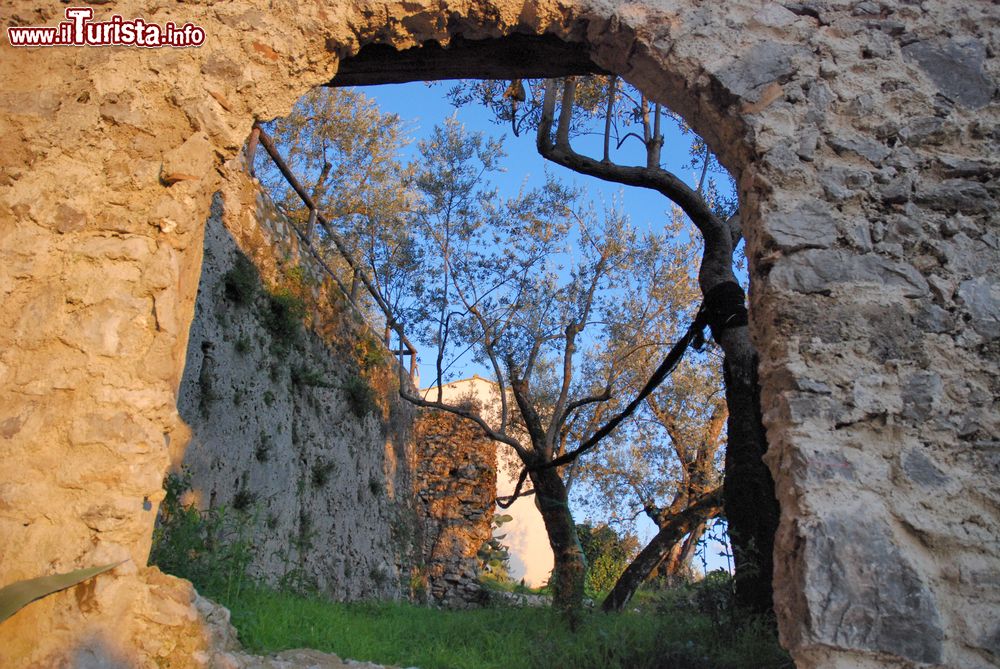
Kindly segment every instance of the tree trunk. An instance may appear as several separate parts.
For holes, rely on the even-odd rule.
[[[660,569],[663,576],[667,577],[669,585],[674,585],[681,581],[687,581],[691,572],[690,564],[694,554],[697,544],[704,532],[706,524],[704,520],[695,526],[684,541],[675,544]]]
[[[651,574],[651,578],[665,578],[669,587],[675,585],[675,578],[680,568],[682,553],[685,543],[678,540],[669,550],[663,561]]]
[[[726,397],[730,412],[724,482],[724,506],[734,558],[736,599],[738,604],[747,610],[760,615],[770,615],[773,611],[773,549],[780,513],[770,472],[762,459],[767,450],[766,436],[761,417],[760,398],[757,370],[758,359],[745,328],[738,328],[747,342],[732,353],[727,349],[724,364]]]
[[[657,534],[624,571],[602,604],[602,608],[605,612],[620,611],[627,605],[637,589],[663,560],[673,546],[680,542],[681,538],[690,532],[708,516],[718,510],[721,500],[721,491],[715,490],[705,496],[663,525]]]
[[[687,578],[694,573],[691,565],[696,553],[698,545],[706,530],[708,518],[693,529],[685,541],[682,549],[678,568],[679,574],[683,574]]]
[[[585,559],[568,504],[568,492],[556,468],[547,468],[531,472],[530,476],[535,490],[536,502],[543,518],[554,558],[554,568],[551,582],[553,590],[553,607],[560,612],[574,629],[578,623],[584,595]]]

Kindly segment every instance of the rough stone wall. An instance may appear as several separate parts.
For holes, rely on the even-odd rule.
[[[761,351],[765,417],[783,517],[776,548],[776,598],[784,639],[801,666],[990,666],[1000,662],[1000,410],[1000,279],[997,83],[997,6],[971,3],[859,3],[823,9],[794,19],[776,9],[768,13],[784,42],[757,49],[774,75],[791,77],[755,129],[761,174],[740,179],[747,206],[759,217],[748,230],[753,290],[753,333]],[[767,86],[757,94],[738,84],[736,90],[766,101]]]
[[[495,444],[484,436],[479,428],[456,416],[435,410],[423,410],[420,415],[414,429],[417,464],[416,475],[416,494],[423,511],[419,514],[420,576],[427,581],[423,586],[431,602],[445,606],[458,608],[482,602],[483,598],[477,577],[477,552],[491,537],[497,474]]]
[[[254,547],[250,572],[275,586],[280,582],[313,588],[336,600],[408,598],[415,520],[413,484],[412,406],[400,399],[393,383],[396,370],[391,354],[337,293],[321,283],[325,275],[309,255],[302,254],[287,221],[239,175],[234,173],[226,191],[226,203],[220,195],[206,226],[204,262],[178,401],[179,413],[193,432],[180,464],[192,475],[191,499],[202,508],[225,508],[250,526],[246,529]],[[301,328],[295,318],[291,332],[277,328],[269,294],[264,286],[247,295],[232,290],[256,268],[248,263],[224,222],[238,228],[250,253],[273,265],[274,291],[281,291],[281,277],[309,298],[309,329]],[[248,210],[257,214],[258,236],[247,235],[254,220],[243,220]],[[377,402],[371,383],[382,386]]]
[[[183,449],[188,435],[175,407],[201,263],[202,233],[223,162],[237,153],[255,119],[284,115],[303,92],[331,78],[340,57],[373,40],[405,48],[426,40],[545,32],[587,44],[597,64],[618,72],[686,117],[738,178],[752,281],[751,330],[759,347],[771,466],[783,510],[776,551],[777,605],[782,638],[800,667],[980,667],[996,664],[1000,649],[1000,492],[998,484],[1000,286],[997,229],[999,29],[996,4],[961,0],[803,3],[571,0],[262,3],[154,5],[127,0],[94,12],[201,25],[208,39],[200,49],[3,48],[0,64],[0,292],[0,537],[0,583],[130,557],[111,575],[33,604],[1,625],[0,665],[49,667],[72,659],[150,667],[159,654],[184,667],[205,662],[186,585],[144,567],[169,448]],[[15,0],[4,11],[4,24],[55,25],[64,6]]]

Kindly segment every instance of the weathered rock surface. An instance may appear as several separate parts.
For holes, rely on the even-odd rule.
[[[738,178],[752,284],[751,328],[760,352],[763,401],[782,521],[776,548],[776,600],[782,637],[800,667],[985,667],[1000,662],[1000,383],[995,301],[1000,252],[996,222],[1000,32],[996,4],[960,0],[802,3],[570,0],[441,2],[187,3],[160,7],[124,0],[94,13],[197,23],[207,32],[204,46],[186,49],[0,48],[0,295],[0,582],[132,558],[105,578],[34,603],[1,625],[0,664],[5,667],[204,665],[206,644],[187,585],[144,567],[170,449],[182,452],[189,437],[176,404],[200,271],[204,225],[225,173],[218,168],[239,151],[254,119],[284,115],[303,92],[332,78],[340,58],[375,40],[404,49],[427,41],[546,33],[585,44],[597,64],[616,71],[686,117]],[[828,204],[829,223],[810,217],[808,237],[830,247],[807,248],[784,220],[772,233],[769,219],[819,201]],[[56,25],[64,5],[13,0],[3,13],[9,25]],[[886,617],[900,614],[922,639],[906,641]]]

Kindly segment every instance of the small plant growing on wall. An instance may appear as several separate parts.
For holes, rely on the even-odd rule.
[[[355,352],[359,362],[363,369],[368,370],[386,365],[390,359],[390,355],[386,349],[382,344],[370,331],[365,331],[356,347]]]
[[[362,377],[355,375],[351,375],[342,388],[346,395],[347,402],[353,413],[359,418],[363,418],[374,410],[375,406],[374,392],[367,382]]]
[[[299,264],[284,270],[284,275],[286,283],[298,289],[309,288],[319,285],[319,280],[314,277],[305,266]]]
[[[317,533],[313,528],[311,515],[304,509],[300,509],[299,516],[299,525],[297,533],[290,537],[290,543],[297,551],[300,557],[313,548],[313,540]]]
[[[237,305],[247,305],[252,302],[257,292],[259,284],[259,277],[256,269],[246,257],[241,254],[237,256],[233,267],[224,275],[223,280],[224,291],[226,299]]]
[[[381,588],[388,582],[389,576],[380,566],[373,566],[370,571],[369,575],[373,583],[377,588]]]
[[[303,366],[292,367],[291,374],[292,385],[330,388],[334,386],[327,381],[322,372]]]
[[[412,599],[419,603],[427,601],[429,581],[423,565],[413,566],[410,577],[409,584]]]
[[[257,445],[255,451],[255,458],[258,462],[263,463],[269,459],[271,444],[271,439],[269,435],[262,431]]]
[[[374,476],[370,478],[368,485],[369,485],[369,489],[373,496],[380,497],[384,491],[384,484]]]
[[[327,461],[321,461],[314,463],[312,468],[311,479],[313,488],[322,488],[329,482],[330,474],[335,470],[335,463]]]
[[[263,324],[283,351],[287,349],[287,345],[297,334],[306,313],[306,305],[302,299],[287,289],[281,289],[274,293],[269,293],[262,315]]]
[[[241,355],[244,355],[249,352],[250,346],[250,341],[248,337],[244,335],[238,338],[234,344],[234,348],[237,353]]]
[[[245,487],[240,487],[234,496],[232,503],[232,508],[237,511],[246,512],[250,510],[257,501],[257,494],[254,492],[249,490]]]

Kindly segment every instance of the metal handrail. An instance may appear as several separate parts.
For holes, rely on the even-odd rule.
[[[406,336],[402,325],[395,320],[388,305],[367,276],[341,237],[322,214],[312,199],[298,181],[287,164],[283,159],[269,135],[255,122],[247,147],[247,157],[251,173],[253,175],[253,163],[258,144],[263,147],[281,173],[309,210],[309,230],[304,234],[292,221],[288,222],[299,238],[324,270],[335,282],[348,301],[357,309],[350,292],[327,264],[312,243],[314,227],[318,223],[357,277],[360,279],[386,318],[386,328],[397,333],[401,347],[396,351],[389,351],[399,355],[399,364],[403,369],[403,355],[410,356],[409,375],[412,381],[416,371],[416,349]],[[386,336],[386,346],[390,344]]]

